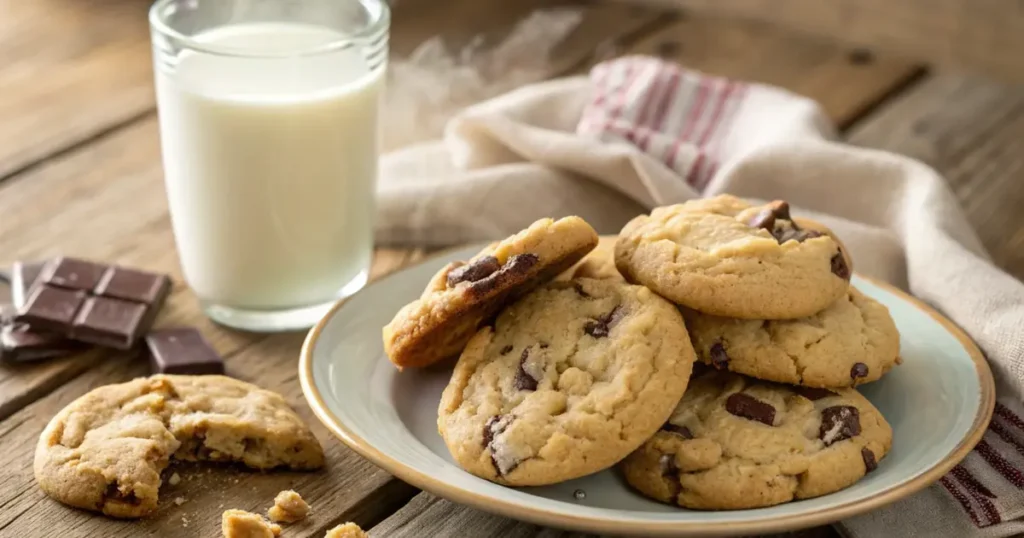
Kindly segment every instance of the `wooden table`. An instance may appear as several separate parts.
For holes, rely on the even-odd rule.
[[[198,326],[225,357],[232,376],[281,391],[309,422],[327,450],[327,469],[317,473],[245,473],[223,468],[181,468],[182,483],[164,488],[159,513],[143,521],[123,522],[68,508],[46,498],[32,477],[32,450],[43,425],[64,405],[94,387],[147,374],[146,364],[130,354],[99,351],[39,364],[0,367],[0,537],[77,536],[218,536],[221,512],[228,507],[262,512],[279,489],[295,488],[316,507],[310,520],[287,529],[287,537],[322,536],[326,528],[351,519],[381,538],[431,537],[443,521],[455,519],[466,537],[559,536],[564,534],[454,505],[397,480],[351,452],[320,426],[304,403],[296,377],[296,357],[304,334],[254,335],[223,329],[205,319],[181,279],[163,192],[144,1],[0,0],[0,223],[0,267],[19,259],[38,259],[63,253],[169,272],[175,277],[175,288],[158,324]],[[654,53],[706,71],[776,84],[818,99],[851,143],[905,153],[931,164],[946,176],[996,263],[1020,279],[1024,271],[1024,92],[996,82],[937,70],[918,61],[877,50],[851,49],[824,39],[744,19],[597,2],[449,0],[443,13],[427,1],[400,0],[393,24],[393,52],[399,58],[425,39],[438,34],[458,46],[481,32],[492,43],[537,9],[564,8],[578,15],[578,25],[554,49],[540,78],[585,71],[592,63],[619,53]],[[373,267],[374,278],[420,259],[423,251],[379,249]],[[837,535],[825,526],[795,534],[802,537]]]

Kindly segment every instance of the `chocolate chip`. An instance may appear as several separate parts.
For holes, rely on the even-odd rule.
[[[837,442],[851,438],[862,433],[859,421],[859,410],[855,407],[846,405],[829,407],[822,410],[822,418],[818,437],[824,442],[825,446],[829,446]]]
[[[869,473],[873,471],[877,468],[877,461],[873,452],[866,448],[862,448],[861,451],[862,458],[865,465],[866,473]]]
[[[475,295],[482,295],[489,292],[494,289],[499,287],[504,283],[515,282],[514,278],[522,276],[528,273],[531,268],[538,263],[539,259],[537,255],[530,253],[511,256],[501,268],[485,277],[472,283],[469,287],[470,292]]]
[[[716,369],[721,370],[727,369],[729,362],[729,357],[724,348],[721,342],[717,342],[712,344],[709,350],[712,364]]]
[[[852,379],[863,378],[868,376],[869,370],[867,365],[860,362],[856,362],[851,368],[850,375]]]
[[[487,277],[501,269],[501,265],[495,256],[484,256],[468,264],[461,266],[450,271],[447,276],[447,286],[451,288],[462,282],[475,282]]]
[[[825,235],[820,232],[813,230],[806,230],[798,227],[794,222],[787,226],[781,226],[776,228],[772,233],[773,235],[780,244],[790,240],[795,240],[798,242],[802,242],[808,239],[819,237]]]
[[[659,466],[663,476],[671,476],[679,474],[679,469],[675,462],[675,458],[673,454],[663,454],[659,459]]]
[[[574,290],[583,298],[591,298],[591,296],[583,289],[582,285],[578,282],[574,282],[573,285]]]
[[[681,436],[685,439],[693,439],[694,437],[691,431],[685,426],[681,426],[670,423],[667,423],[662,426],[661,430],[671,433],[677,434]]]
[[[511,424],[515,419],[515,415],[497,415],[490,418],[485,424],[483,432],[483,446],[491,451],[491,460],[494,467],[499,475],[511,472],[519,463],[515,463],[503,472],[501,467],[495,458],[495,451],[493,445],[496,436],[504,432]]]
[[[492,428],[497,421],[501,418],[497,415],[490,418],[485,424],[483,431],[483,444],[486,448],[490,445],[493,440],[494,434]]]
[[[527,347],[522,353],[514,381],[514,386],[516,390],[523,390],[536,391],[538,384],[538,380],[533,377],[530,373],[525,370],[525,365],[528,358],[529,357],[530,347]]]
[[[619,304],[607,314],[595,321],[588,321],[584,327],[584,332],[595,338],[607,337],[610,333],[610,329],[620,321],[625,315],[624,311]]]
[[[505,355],[512,351],[513,347],[512,345],[505,345],[500,351],[500,355]]]
[[[725,407],[728,412],[734,415],[751,420],[757,421],[770,426],[773,426],[776,411],[773,406],[748,395],[743,393],[735,393],[727,398]]]
[[[584,327],[584,332],[589,335],[595,338],[600,338],[607,337],[609,333],[609,327],[601,321],[588,321]]]
[[[776,219],[775,211],[770,207],[765,207],[752,218],[747,224],[752,227],[757,228],[762,228],[771,232],[774,228]]]
[[[616,305],[602,320],[609,328],[614,327],[625,315],[624,309],[620,305]]]
[[[543,342],[539,344],[539,348],[541,349],[545,349],[549,348],[549,344],[547,343],[543,343]]]
[[[794,392],[810,400],[815,401],[826,397],[838,395],[838,394],[827,389],[808,387],[794,387]]]
[[[788,202],[780,200],[776,200],[767,204],[767,208],[771,210],[776,219],[791,220],[790,209]]]
[[[845,280],[849,280],[851,276],[851,272],[844,256],[841,251],[833,256],[830,261],[831,267],[831,272],[840,278]]]

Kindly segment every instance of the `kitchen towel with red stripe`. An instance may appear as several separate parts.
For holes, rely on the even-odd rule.
[[[534,84],[467,109],[449,122],[442,140],[398,150],[382,159],[377,235],[380,244],[437,246],[493,239],[515,232],[539,218],[579,214],[603,233],[616,233],[627,220],[654,207],[725,192],[756,199],[784,199],[793,204],[795,213],[823,221],[838,233],[855,258],[858,272],[893,283],[937,307],[972,336],[987,355],[1000,384],[995,417],[980,444],[951,472],[934,485],[898,503],[843,522],[844,530],[854,537],[969,537],[1024,536],[1024,409],[1021,404],[1024,385],[1024,284],[994,267],[941,176],[923,164],[903,156],[836,143],[834,128],[815,102],[777,88],[708,76],[648,57],[628,57],[599,64],[589,75]]]

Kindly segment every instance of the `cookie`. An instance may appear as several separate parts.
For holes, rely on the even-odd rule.
[[[268,518],[272,521],[276,522],[293,523],[301,520],[307,517],[311,511],[311,507],[306,502],[298,493],[292,490],[285,490],[278,493],[274,500],[274,504],[268,511]]]
[[[628,281],[645,285],[678,304],[709,314],[748,319],[793,319],[811,315],[829,306],[846,292],[853,267],[840,243],[823,225],[790,217],[788,204],[778,201],[762,206],[753,206],[735,197],[724,195],[715,198],[658,208],[629,222],[621,232],[615,248],[616,266]]]
[[[597,246],[579,262],[559,276],[557,280],[570,280],[574,278],[611,279],[613,280],[625,281],[615,265],[614,252],[617,236],[601,236]]]
[[[468,262],[452,262],[435,275],[420,298],[401,309],[383,330],[384,349],[391,361],[398,367],[422,367],[459,354],[482,323],[491,318],[509,301],[552,279],[580,260],[597,245],[598,236],[591,226],[578,217],[567,217],[559,220],[541,219],[519,233],[500,242],[490,245]]]
[[[98,387],[64,407],[46,426],[36,447],[34,469],[37,482],[46,494],[66,504],[120,518],[142,517],[156,510],[162,472],[172,460],[236,462],[261,471],[279,467],[308,471],[323,466],[323,450],[307,426],[279,394],[225,376],[187,376],[159,375],[123,383]]]
[[[713,316],[686,309],[683,313],[698,358],[706,364],[761,379],[811,387],[849,387],[877,380],[899,363],[900,336],[887,308],[850,286],[848,293],[824,310],[808,317],[791,320],[748,320]]]
[[[891,447],[892,431],[877,409],[854,389],[826,389],[790,386],[761,381],[728,372],[712,371],[695,377],[670,419],[652,438],[625,460],[622,466],[628,483],[651,498],[689,508],[713,510],[758,508],[823,495],[848,487],[875,468]]]
[[[695,357],[681,316],[675,307],[646,288],[608,280],[580,279],[568,282],[553,282],[534,291],[498,315],[494,327],[484,327],[476,334],[461,355],[439,406],[438,428],[452,456],[461,467],[478,476],[502,484],[520,486],[550,484],[593,473],[615,464],[651,436],[666,420],[685,389]]]
[[[274,538],[281,534],[281,527],[266,520],[260,515],[236,509],[230,509],[222,513],[222,533],[224,538]]]
[[[354,523],[348,522],[328,530],[325,535],[325,538],[367,538],[368,536],[359,526]]]

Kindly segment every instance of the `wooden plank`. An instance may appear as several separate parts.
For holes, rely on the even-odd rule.
[[[593,534],[562,531],[521,522],[453,503],[425,492],[419,494],[397,512],[368,531],[371,538],[417,538],[427,536],[438,538],[452,538],[470,536],[477,538],[586,538],[597,537]],[[798,532],[770,535],[776,538],[838,538],[838,534],[828,526]]]
[[[817,100],[831,119],[841,127],[848,125],[893,91],[906,85],[922,73],[922,67],[904,59],[887,55],[864,57],[834,43],[798,32],[788,31],[766,23],[692,13],[671,25],[641,39],[627,52],[656,55],[674,60],[687,67],[719,75],[776,85]]]
[[[1024,281],[1024,188],[1024,96],[1019,87],[1003,85],[975,78],[950,74],[931,76],[911,91],[883,107],[879,112],[852,130],[850,140],[856,144],[884,149],[908,155],[929,164],[945,177],[961,202],[968,218],[997,265]]]
[[[83,2],[68,2],[64,0],[0,0],[0,111],[0,180],[53,153],[91,138],[113,126],[121,124],[153,108],[151,59],[146,13],[149,3],[130,0],[102,0]]]
[[[865,46],[879,50],[893,51],[941,65],[953,65],[1014,83],[1024,82],[1024,72],[1020,68],[1019,51],[1024,50],[1024,3],[1001,0],[903,0],[895,3],[885,0],[616,0],[633,4],[685,7],[756,20],[767,21],[855,45]]]
[[[288,527],[287,537],[322,536],[327,528],[350,519],[368,527],[386,516],[416,493],[415,489],[395,479],[346,448],[323,427],[304,404],[295,366],[297,353],[305,335],[301,333],[276,334],[226,358],[229,375],[281,392],[311,427],[326,451],[326,468],[312,473],[280,472],[255,473],[232,467],[184,466],[178,469],[183,481],[162,491],[158,513],[140,521],[120,521],[69,508],[48,498],[35,484],[32,468],[34,444],[47,421],[66,404],[96,386],[126,380],[146,373],[145,361],[133,361],[125,357],[111,358],[0,423],[0,443],[3,447],[6,464],[0,468],[0,536],[103,536],[108,538],[148,536],[166,538],[218,535],[221,513],[229,507],[262,512],[271,506],[274,495],[284,489],[296,489],[313,505],[315,512],[306,522]]]

